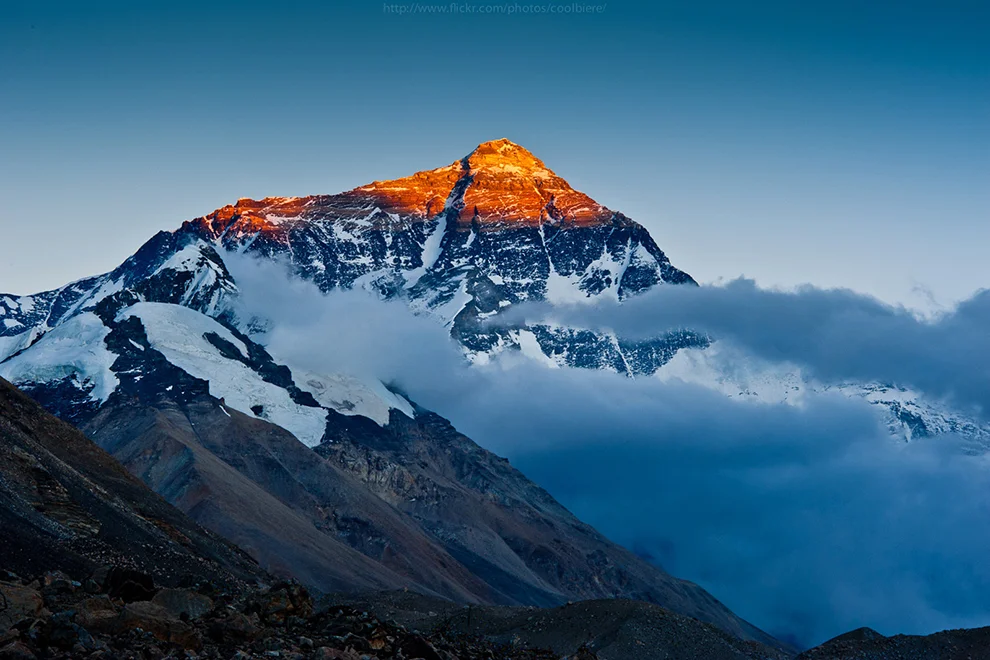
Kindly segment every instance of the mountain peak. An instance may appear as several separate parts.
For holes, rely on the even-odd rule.
[[[462,161],[462,166],[470,180],[460,201],[463,205],[459,218],[460,223],[484,227],[498,227],[542,224],[548,222],[576,225],[603,224],[611,221],[613,213],[586,195],[573,189],[568,182],[546,167],[544,163],[527,149],[504,138],[481,144]]]
[[[510,148],[515,149],[520,149],[527,152],[524,148],[505,137],[493,140],[484,142],[479,145],[476,150],[485,148],[502,149]]]
[[[482,143],[471,152],[466,158],[472,167],[483,167],[514,166],[529,170],[546,169],[542,161],[525,148],[505,138],[494,140]]]
[[[241,199],[193,222],[215,237],[229,231],[235,234],[283,233],[301,221],[317,220],[366,221],[377,224],[408,221],[425,221],[457,210],[457,225],[485,230],[523,226],[536,226],[550,222],[566,226],[584,226],[611,223],[614,214],[588,196],[574,189],[527,149],[505,138],[482,142],[465,157],[447,166],[396,179],[379,181],[339,194],[297,198],[271,197],[261,200]]]

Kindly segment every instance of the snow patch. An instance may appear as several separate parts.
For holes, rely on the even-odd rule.
[[[406,275],[406,280],[405,289],[409,289],[413,287],[437,261],[441,253],[441,242],[447,228],[447,213],[445,212],[439,215],[437,219],[437,224],[433,231],[425,240],[422,247],[421,259],[423,265],[415,269],[409,271]]]
[[[89,390],[90,400],[104,403],[117,388],[119,381],[110,368],[118,356],[106,348],[105,339],[110,331],[94,313],[85,312],[76,316],[48,333],[28,350],[16,355],[0,365],[0,376],[17,385],[32,383],[51,383],[71,377],[80,389]],[[30,332],[15,336],[20,340],[26,339]]]
[[[553,305],[579,304],[588,303],[593,299],[578,287],[582,277],[576,275],[568,276],[560,275],[552,265],[546,281],[546,300]]]
[[[344,374],[320,375],[297,368],[290,367],[295,382],[300,389],[310,392],[319,404],[345,415],[359,415],[371,419],[381,426],[388,425],[390,410],[394,408],[413,419],[414,415],[412,407],[406,399],[392,392],[377,380],[366,381]]]
[[[39,326],[15,335],[0,337],[0,363],[16,353],[30,346],[40,334],[43,334],[43,329]]]
[[[194,310],[171,304],[142,302],[134,305],[122,311],[117,318],[138,317],[143,323],[150,345],[163,354],[169,362],[197,378],[208,381],[210,394],[215,397],[224,399],[227,405],[256,418],[264,419],[285,429],[309,447],[319,444],[325,431],[326,413],[324,409],[300,405],[293,401],[287,390],[263,380],[260,375],[239,361],[226,358],[203,335],[213,332],[235,346],[245,356],[249,355],[246,346],[227,329],[211,318]],[[256,414],[251,409],[262,405],[261,412]]]
[[[193,272],[198,268],[199,264],[203,257],[199,244],[195,243],[191,243],[176,252],[168,259],[156,270],[156,274],[160,273],[165,270],[172,270],[180,272]]]
[[[528,330],[521,330],[517,332],[517,340],[521,353],[526,357],[551,368],[561,368],[559,364],[544,352],[533,332]]]
[[[717,342],[706,348],[688,348],[680,350],[656,372],[655,376],[664,382],[677,381],[700,386],[719,392],[728,397],[748,400],[761,403],[801,405],[809,387],[798,366],[784,363],[779,364],[760,361]]]
[[[469,303],[473,300],[473,296],[467,292],[467,283],[466,279],[461,279],[458,288],[449,300],[430,308],[430,314],[441,321],[444,327],[449,327],[453,322],[456,317],[464,308]]]

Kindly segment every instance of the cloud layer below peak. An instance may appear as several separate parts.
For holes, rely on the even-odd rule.
[[[470,367],[438,323],[410,313],[402,302],[381,302],[357,291],[322,295],[312,286],[247,260],[230,265],[244,293],[245,310],[274,320],[265,342],[276,356],[316,371],[354,373],[396,384],[415,401],[442,414],[480,444],[504,456],[581,517],[614,540],[652,559],[674,574],[701,583],[737,613],[774,634],[808,646],[864,624],[886,633],[928,633],[942,628],[990,625],[990,568],[984,558],[990,545],[990,466],[985,456],[967,454],[960,439],[946,435],[903,444],[890,436],[875,406],[835,393],[812,393],[799,405],[742,402],[689,383],[574,369],[551,369],[511,354],[485,367]],[[793,363],[824,381],[857,380],[903,384],[976,411],[990,404],[990,293],[983,292],[943,316],[927,320],[851,292],[806,288],[790,293],[766,291],[743,279],[721,287],[666,287],[622,304],[548,309],[533,305],[512,313],[645,337],[667,328],[684,327],[705,331],[739,348],[740,359]]]

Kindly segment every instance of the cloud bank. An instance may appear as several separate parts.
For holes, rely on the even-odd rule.
[[[955,437],[937,437],[904,444],[892,441],[871,405],[837,395],[814,395],[800,407],[739,402],[697,386],[651,378],[631,379],[605,372],[546,368],[511,355],[485,368],[468,367],[446,333],[432,320],[411,315],[403,303],[385,303],[352,291],[323,296],[311,285],[245,260],[230,265],[244,293],[245,313],[265,314],[275,320],[265,339],[273,354],[316,370],[349,372],[395,383],[419,403],[442,414],[479,443],[503,455],[588,523],[675,574],[701,583],[736,612],[771,633],[807,646],[865,624],[886,633],[927,633],[941,628],[990,625],[990,498],[990,465],[985,457],[966,455]],[[729,339],[760,358],[801,363],[821,377],[897,381],[974,406],[986,405],[987,335],[978,328],[989,317],[990,298],[983,292],[941,318],[927,321],[853,293],[807,289],[788,294],[766,291],[742,281],[717,289],[672,288],[622,305],[556,310],[557,318],[645,337],[667,327],[695,327]]]
[[[877,381],[913,387],[938,399],[948,399],[973,413],[985,415],[990,411],[990,290],[982,290],[951,311],[926,320],[907,309],[888,305],[873,298],[847,290],[803,287],[791,293],[758,288],[753,281],[740,279],[719,287],[660,287],[621,304],[613,302],[553,308],[538,305],[524,306],[514,311],[511,320],[554,320],[570,326],[615,330],[621,337],[648,338],[668,329],[689,328],[738,345],[762,359],[800,364],[822,381]]]

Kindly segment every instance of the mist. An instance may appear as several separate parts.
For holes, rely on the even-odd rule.
[[[990,568],[984,559],[990,546],[990,466],[986,457],[965,452],[960,438],[944,436],[903,443],[890,436],[875,406],[836,394],[810,394],[800,406],[739,401],[695,385],[588,370],[549,369],[510,352],[484,367],[470,366],[436,321],[412,315],[403,302],[382,302],[362,292],[320,293],[313,285],[287,276],[280,268],[241,257],[228,263],[243,292],[242,316],[266,316],[271,322],[263,341],[277,358],[315,370],[377,378],[402,390],[414,401],[443,415],[479,444],[505,457],[587,523],[674,574],[700,583],[738,614],[773,634],[807,647],[854,628],[867,625],[889,635],[990,624]],[[756,359],[799,364],[824,380],[851,378],[909,385],[976,410],[986,409],[988,393],[988,327],[990,296],[983,292],[940,317],[926,320],[852,292],[807,288],[788,293],[763,290],[744,280],[721,287],[669,287],[621,305],[601,305],[552,310],[555,320],[645,337],[672,326],[705,330]],[[552,311],[536,306],[513,312],[531,319],[544,318]]]
[[[990,408],[990,290],[981,290],[949,311],[924,319],[910,309],[891,305],[846,289],[822,289],[806,286],[787,292],[759,288],[752,280],[738,279],[721,286],[689,287],[661,286],[622,303],[603,301],[596,305],[573,305],[550,308],[540,304],[525,305],[513,310],[507,320],[537,322],[551,320],[575,327],[612,330],[629,339],[652,337],[667,329],[688,328],[740,346],[758,358],[794,363],[803,367],[813,376],[828,383],[849,380],[895,383],[922,391],[936,399],[945,399],[974,414],[984,415]]]

